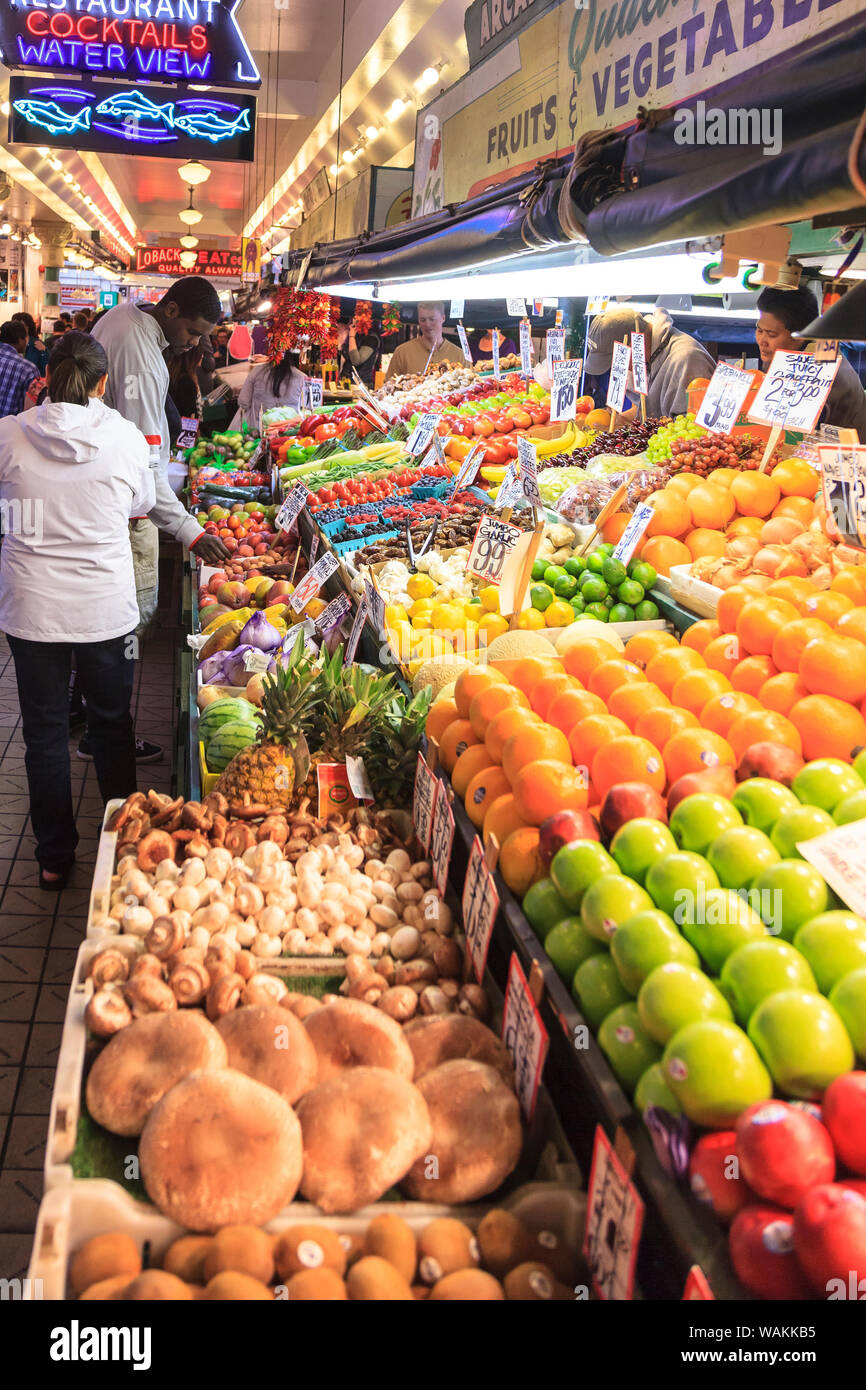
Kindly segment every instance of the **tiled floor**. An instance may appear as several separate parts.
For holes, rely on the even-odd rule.
[[[28,816],[28,802],[14,670],[7,643],[0,634],[0,952],[0,1277],[25,1276],[42,1188],[42,1173],[48,1116],[67,993],[77,950],[82,941],[102,808],[92,764],[75,758],[76,739],[69,744],[80,841],[73,877],[62,894],[48,894],[39,889]],[[136,734],[165,747],[164,761],[139,769],[139,787],[171,791],[177,676],[175,665],[182,638],[174,623],[174,601],[170,612],[160,610],[154,637],[143,644],[134,697]],[[172,585],[163,590],[170,599]]]

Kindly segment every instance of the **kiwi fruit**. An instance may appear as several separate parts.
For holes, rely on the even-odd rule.
[[[214,1243],[214,1237],[202,1235],[187,1235],[179,1238],[167,1249],[162,1261],[163,1269],[190,1284],[201,1284],[205,1283],[204,1266],[205,1259]]]
[[[526,1258],[540,1262],[550,1269],[559,1281],[570,1286],[574,1284],[577,1275],[576,1252],[567,1245],[556,1232],[550,1229],[540,1229],[533,1233],[533,1248]]]
[[[348,1297],[346,1285],[338,1272],[330,1266],[323,1264],[316,1267],[303,1269],[291,1277],[286,1287],[289,1301],[346,1301]]]
[[[192,1295],[189,1286],[183,1281],[171,1274],[161,1270],[150,1269],[142,1272],[119,1294],[119,1301],[191,1301]]]
[[[131,1281],[127,1275],[123,1274],[109,1277],[89,1286],[79,1297],[79,1301],[116,1301],[122,1292]]]
[[[377,1256],[365,1256],[352,1266],[347,1275],[347,1287],[350,1298],[357,1301],[414,1301],[410,1286],[397,1269],[387,1261]]]
[[[364,1244],[364,1252],[368,1255],[380,1256],[394,1266],[410,1285],[414,1277],[418,1259],[418,1254],[415,1235],[406,1221],[393,1214],[383,1214],[373,1218],[368,1227]]]
[[[440,1218],[429,1223],[418,1237],[419,1278],[426,1284],[434,1285],[445,1276],[459,1270],[476,1267],[480,1261],[479,1246],[473,1232],[463,1223],[452,1218]]]
[[[262,1282],[246,1273],[235,1270],[222,1270],[209,1279],[204,1291],[203,1298],[209,1301],[273,1301],[272,1291]]]
[[[453,1272],[438,1280],[430,1292],[430,1301],[503,1301],[505,1297],[501,1284],[491,1275],[479,1269],[465,1268]]]
[[[350,1267],[367,1252],[364,1235],[360,1233],[341,1233],[338,1238],[346,1256],[346,1268]]]
[[[535,1243],[530,1232],[510,1211],[495,1207],[483,1217],[477,1229],[477,1238],[483,1267],[499,1279],[518,1265],[530,1260],[535,1253]]]
[[[225,1271],[231,1271],[244,1274],[264,1285],[268,1284],[273,1276],[274,1266],[273,1244],[270,1236],[255,1226],[244,1224],[225,1226],[215,1234],[203,1262],[203,1281],[207,1286],[215,1276]]]
[[[284,1282],[301,1272],[325,1266],[342,1278],[346,1268],[347,1256],[340,1237],[329,1228],[322,1225],[310,1223],[295,1225],[281,1233],[275,1244],[273,1253],[278,1276]]]
[[[142,1264],[141,1255],[137,1244],[129,1234],[121,1232],[113,1232],[91,1238],[82,1245],[72,1258],[69,1268],[68,1279],[71,1291],[78,1295],[92,1285],[116,1275],[125,1275],[129,1283],[141,1272]]]
[[[522,1301],[555,1301],[557,1294],[557,1280],[552,1270],[546,1265],[538,1261],[528,1261],[516,1267],[505,1276],[504,1285],[507,1299]]]

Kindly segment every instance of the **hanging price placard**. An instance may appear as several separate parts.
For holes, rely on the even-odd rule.
[[[609,1300],[627,1300],[632,1299],[636,1264],[645,1205],[600,1125],[596,1129],[588,1193],[586,1225],[583,1252],[591,1271],[594,1288],[599,1297]]]
[[[504,565],[517,543],[522,533],[518,528],[491,514],[482,517],[476,529],[466,567],[467,575],[497,585],[501,582]]]
[[[323,401],[324,389],[322,380],[317,378],[307,378],[304,385],[304,407],[311,410],[318,410],[322,405]]]
[[[696,415],[696,422],[714,433],[728,434],[739,417],[743,404],[752,384],[752,374],[721,362],[715,369]]]
[[[546,336],[546,352],[548,371],[553,374],[555,363],[563,361],[565,357],[564,338],[564,330],[560,326],[547,330]]]
[[[347,642],[345,652],[345,663],[350,666],[354,660],[360,638],[368,612],[366,593],[360,598],[350,633]]]
[[[654,515],[654,510],[651,504],[641,502],[634,512],[613,552],[613,557],[627,565]]]
[[[346,594],[340,594],[327,606],[315,621],[320,633],[325,634],[338,625],[351,610],[351,602]]]
[[[648,380],[645,349],[645,334],[634,331],[631,335],[632,365],[634,387],[637,394],[645,396],[648,392]]]
[[[518,461],[523,494],[528,505],[537,509],[543,507],[537,480],[537,456],[535,444],[529,439],[525,437],[520,437],[517,442],[518,450]]]
[[[818,869],[829,885],[852,911],[862,917],[866,911],[866,821],[859,820],[797,844],[797,853]]]
[[[455,494],[463,488],[471,485],[475,480],[479,467],[483,461],[485,446],[483,442],[472,447],[463,460],[455,480],[453,492]]]
[[[623,411],[624,406],[626,386],[630,363],[631,350],[627,343],[616,342],[613,346],[612,360],[606,402],[607,406],[619,414]]]
[[[480,839],[476,836],[473,842],[465,878],[462,902],[462,913],[468,953],[478,982],[483,980],[487,956],[494,923],[499,907],[499,900],[494,881],[486,862]]]
[[[383,636],[385,625],[385,601],[379,590],[371,582],[365,581],[365,593],[368,612],[373,626],[378,636]]]
[[[319,544],[319,534],[315,533],[312,537],[310,545],[309,562],[311,568],[315,563],[318,552]]]
[[[492,342],[492,351],[491,355],[492,359],[494,378],[498,379],[500,374],[499,330],[494,328],[491,336]]]
[[[526,314],[526,309],[525,300],[522,298],[506,298],[506,306],[508,315],[512,317],[523,318]]]
[[[551,392],[551,405],[550,422],[573,420],[576,414],[576,402],[579,391],[582,363],[582,359],[558,360],[553,369],[553,382]]]
[[[196,417],[181,417],[181,431],[176,441],[176,447],[178,450],[193,447],[195,443],[199,430],[200,422]]]
[[[452,849],[455,832],[455,821],[446,787],[440,783],[436,796],[433,814],[429,852],[433,873],[434,882],[440,895],[444,896],[447,883]]]
[[[465,361],[471,365],[472,361],[472,357],[465,328],[462,322],[457,322],[457,328],[458,336]]]
[[[353,794],[358,801],[373,801],[374,797],[365,765],[363,757],[346,755],[346,770],[349,784]]]
[[[333,553],[329,552],[322,556],[308,572],[288,601],[295,612],[299,613],[316,594],[329,577],[338,569],[339,562]]]
[[[832,446],[820,445],[818,450],[822,473],[822,483],[825,506],[837,530],[839,539],[853,545],[866,546],[866,446],[839,444]]]
[[[542,316],[544,311],[544,303],[543,298],[534,298],[532,302],[533,306],[532,310],[533,316]]]
[[[812,432],[828,396],[840,366],[839,358],[832,361],[816,361],[812,353],[777,351],[747,415],[750,421],[767,425],[784,425],[785,429]]]
[[[449,316],[452,321],[457,321],[462,319],[464,313],[465,305],[464,299],[451,299],[450,304],[450,311]]]
[[[304,483],[297,483],[287,494],[275,518],[276,528],[282,531],[288,531],[291,527],[309,500],[310,494]]]
[[[532,346],[530,325],[528,319],[522,319],[520,325],[519,333],[520,343],[521,370],[524,375],[528,376],[532,374]]]
[[[439,780],[431,770],[420,752],[417,758],[413,800],[413,819],[416,835],[426,854],[429,850],[436,799],[440,785]]]
[[[530,1123],[534,1113],[541,1076],[549,1044],[549,1036],[530,991],[528,982],[516,955],[512,953],[508,975],[502,1025],[502,1039],[512,1058],[515,1070],[516,1090],[526,1119]]]
[[[431,441],[439,423],[439,415],[431,412],[425,412],[420,417],[405,446],[408,452],[416,456],[422,454]]]
[[[505,475],[494,500],[494,509],[501,510],[510,507],[521,506],[523,502],[523,487],[518,472],[516,460],[512,459],[507,466]]]

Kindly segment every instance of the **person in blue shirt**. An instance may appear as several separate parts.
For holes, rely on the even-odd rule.
[[[20,311],[12,315],[13,321],[20,321],[25,325],[28,335],[28,343],[24,353],[24,358],[34,364],[40,377],[45,375],[49,353],[47,347],[40,337],[33,317],[25,311]]]
[[[18,415],[24,408],[28,388],[38,373],[35,365],[25,359],[24,353],[28,338],[27,327],[19,320],[9,320],[0,326],[0,416]]]

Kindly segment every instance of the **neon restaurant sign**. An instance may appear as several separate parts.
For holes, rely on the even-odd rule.
[[[261,85],[260,74],[238,23],[237,12],[243,0],[0,0],[0,56],[7,67],[83,73],[128,80],[179,80],[218,86],[255,88]]]

